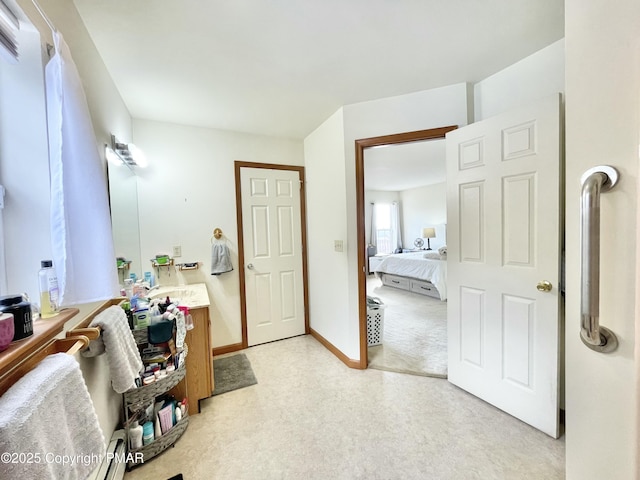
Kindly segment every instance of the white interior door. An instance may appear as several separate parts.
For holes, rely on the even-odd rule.
[[[301,201],[300,175],[298,171],[261,168],[241,167],[241,184],[245,278],[245,288],[248,346],[305,334],[305,316]]]
[[[449,381],[555,438],[558,434],[560,295],[559,291],[561,206],[560,201],[560,98],[557,94],[532,106],[508,112],[447,133],[448,279],[448,321]],[[537,287],[544,280],[552,285],[551,291],[540,291]]]

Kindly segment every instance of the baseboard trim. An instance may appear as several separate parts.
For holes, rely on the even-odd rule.
[[[354,369],[362,369],[360,361],[358,360],[351,359],[348,357],[330,342],[321,335],[316,331],[310,327],[310,334],[339,359],[347,366]]]
[[[241,343],[237,343],[235,344],[231,344],[212,348],[212,354],[213,356],[225,354],[230,353],[244,349],[243,348],[243,344]]]

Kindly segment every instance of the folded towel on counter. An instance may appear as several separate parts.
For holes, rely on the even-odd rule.
[[[49,355],[34,368],[15,383],[0,399],[0,453],[32,455],[30,464],[28,456],[19,462],[0,462],[0,479],[86,479],[99,463],[99,456],[105,454],[105,440],[91,399],[77,361],[71,356],[63,353]],[[56,462],[55,458],[64,457],[69,463]]]
[[[122,308],[114,305],[99,313],[88,326],[93,327],[100,327],[102,331],[101,338],[94,341],[103,341],[107,357],[113,389],[118,393],[122,393],[136,386],[135,381],[143,367],[137,345],[129,326],[126,314]]]
[[[211,275],[217,275],[229,272],[233,270],[230,252],[226,242],[216,241],[212,244],[212,256]]]

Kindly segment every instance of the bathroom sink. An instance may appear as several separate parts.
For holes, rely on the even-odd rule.
[[[165,286],[152,291],[149,297],[152,299],[169,297],[171,301],[179,305],[184,305],[193,308],[208,306],[210,303],[206,286],[203,282],[199,284],[172,286]]]

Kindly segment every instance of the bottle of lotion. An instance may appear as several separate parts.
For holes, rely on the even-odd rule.
[[[137,449],[143,447],[143,427],[139,425],[137,421],[134,421],[129,429],[130,449]]]

